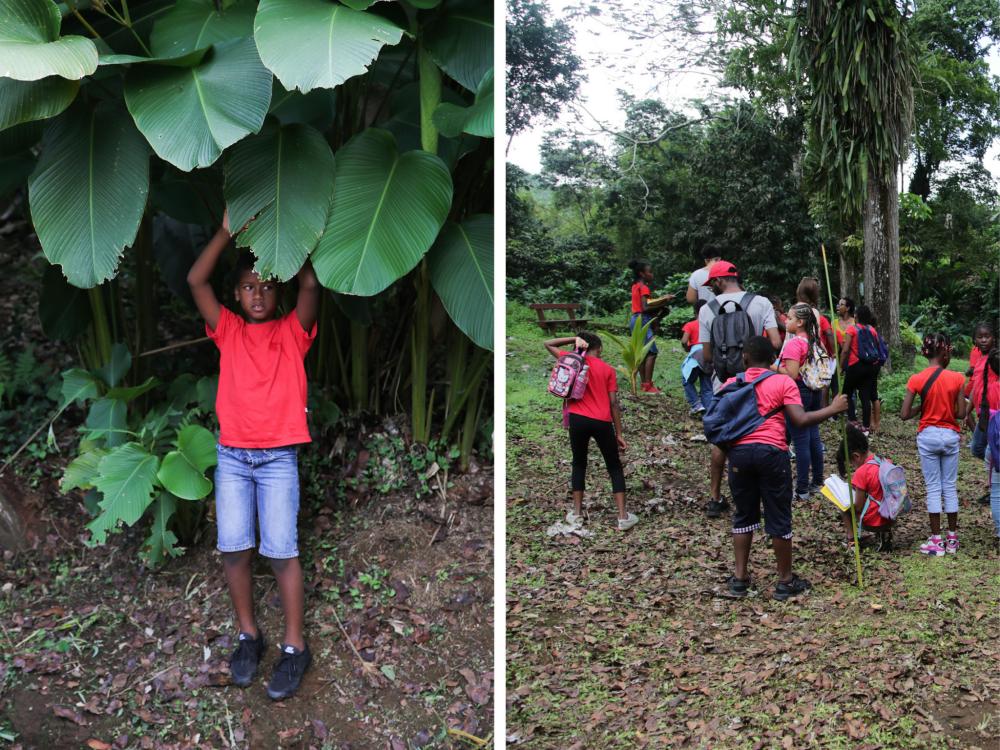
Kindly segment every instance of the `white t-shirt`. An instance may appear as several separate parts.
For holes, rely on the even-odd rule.
[[[766,330],[772,328],[777,328],[777,324],[772,303],[767,297],[756,295],[751,301],[746,311],[750,318],[755,335],[763,335]],[[715,315],[707,303],[701,309],[699,313],[699,341],[706,347],[710,346],[710,331]],[[732,300],[738,304],[747,292],[742,290],[719,295],[715,298],[721,307],[725,302]],[[713,373],[713,384],[716,390],[721,385]]]
[[[697,291],[698,298],[707,302],[715,298],[712,288],[704,285],[707,280],[709,271],[707,267],[703,267],[694,271],[691,275],[689,281],[689,286]]]

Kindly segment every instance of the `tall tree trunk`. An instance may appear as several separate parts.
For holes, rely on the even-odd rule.
[[[849,297],[857,302],[860,298],[859,275],[860,270],[856,255],[853,251],[846,250],[841,238],[834,239],[836,253],[839,261],[839,296],[844,297]]]
[[[890,347],[898,348],[900,344],[899,317],[900,273],[899,242],[899,203],[896,171],[892,169],[885,180],[882,175],[870,174],[863,210],[865,262],[864,267],[864,283],[865,301],[873,311],[880,331]]]

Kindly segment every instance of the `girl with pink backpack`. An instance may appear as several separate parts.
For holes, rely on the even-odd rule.
[[[564,399],[564,424],[568,427],[572,454],[571,487],[573,506],[565,518],[569,524],[582,523],[584,519],[582,506],[590,440],[594,439],[604,459],[611,481],[618,514],[617,528],[626,531],[639,523],[636,514],[625,512],[625,480],[620,455],[626,448],[622,428],[621,412],[617,398],[617,374],[615,369],[600,359],[602,341],[596,334],[581,331],[577,336],[552,339],[543,343],[546,348],[558,361],[550,379],[549,391]],[[586,377],[585,387],[574,392],[573,385],[582,374]],[[572,354],[563,348],[571,344],[574,348]]]

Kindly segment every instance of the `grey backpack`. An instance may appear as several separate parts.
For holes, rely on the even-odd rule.
[[[716,377],[723,382],[745,370],[742,354],[745,342],[756,333],[747,308],[756,295],[747,291],[739,302],[728,300],[721,304],[715,298],[707,303],[715,316],[711,323],[710,334],[712,349],[712,360]]]

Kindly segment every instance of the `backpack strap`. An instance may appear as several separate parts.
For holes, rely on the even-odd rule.
[[[761,382],[769,377],[778,374],[770,370],[766,370],[751,382],[752,386],[756,387]],[[764,421],[765,421],[784,409],[784,403],[767,412],[763,416]]]
[[[708,308],[712,311],[713,315],[717,317],[720,313],[720,303],[714,298],[708,302]]]
[[[747,291],[741,299],[740,304],[742,310],[747,311],[749,304],[758,296],[752,292]]]
[[[944,367],[938,367],[936,371],[930,376],[922,389],[920,393],[922,406],[924,404],[931,388],[943,371]]]

